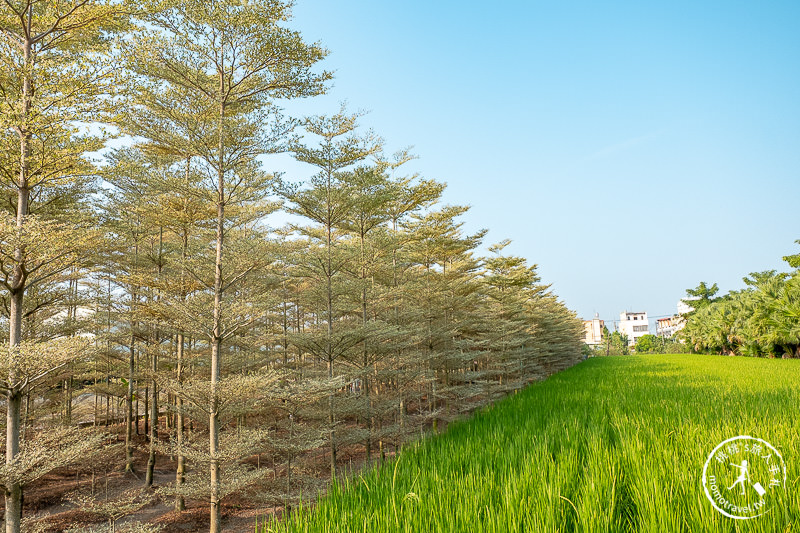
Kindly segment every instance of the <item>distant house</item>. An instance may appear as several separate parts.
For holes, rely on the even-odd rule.
[[[603,340],[603,335],[604,321],[600,319],[596,313],[594,320],[583,320],[584,330],[584,343],[590,346],[600,345]]]
[[[661,337],[670,338],[678,331],[684,327],[686,321],[679,315],[675,315],[670,317],[662,318],[657,319],[656,330],[656,335]]]
[[[682,329],[686,325],[685,315],[695,310],[688,302],[699,299],[695,297],[691,297],[682,299],[677,302],[677,314],[666,318],[657,319],[656,335],[662,337],[669,338]]]
[[[635,345],[637,339],[645,335],[649,334],[649,323],[646,312],[625,312],[620,313],[620,321],[618,327],[619,333],[628,337],[629,346]]]

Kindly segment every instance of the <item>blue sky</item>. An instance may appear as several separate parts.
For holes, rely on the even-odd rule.
[[[800,251],[793,241],[800,238],[800,31],[800,2],[528,2],[479,3],[411,0],[400,2],[297,0],[290,25],[331,50],[323,66],[336,72],[330,94],[289,106],[294,113],[333,113],[345,99],[351,108],[370,111],[361,121],[385,139],[390,152],[410,145],[419,157],[412,169],[449,185],[443,200],[473,206],[464,219],[468,230],[488,228],[487,245],[508,238],[514,242],[506,251],[538,264],[541,276],[579,316],[615,319],[622,310],[646,311],[652,316],[674,313],[677,299],[700,281],[717,282],[723,291],[742,287],[741,278],[752,271],[785,268],[780,256]],[[301,178],[303,169],[279,156],[269,165]]]

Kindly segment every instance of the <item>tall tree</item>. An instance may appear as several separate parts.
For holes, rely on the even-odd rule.
[[[292,149],[297,159],[318,169],[311,179],[311,187],[305,190],[289,184],[283,184],[279,191],[290,203],[288,207],[289,212],[306,217],[318,226],[300,229],[313,242],[319,243],[321,255],[307,265],[318,274],[324,293],[324,319],[325,329],[320,343],[313,335],[305,335],[301,343],[326,363],[328,378],[334,379],[334,362],[354,346],[361,342],[363,334],[347,330],[340,332],[334,330],[334,322],[342,317],[337,310],[336,300],[341,296],[341,288],[337,289],[336,284],[348,259],[337,252],[341,233],[336,230],[350,215],[353,208],[353,200],[350,187],[345,179],[347,172],[379,150],[381,142],[370,133],[359,135],[357,131],[357,115],[348,114],[343,107],[339,112],[330,116],[317,116],[306,119],[305,128],[308,133],[320,138],[319,146],[310,146],[297,142],[293,144]],[[336,443],[334,395],[332,391],[328,399],[328,412],[331,477],[336,475]]]
[[[485,311],[488,315],[488,326],[483,335],[486,339],[484,350],[488,375],[483,379],[492,379],[494,385],[488,392],[486,401],[492,401],[493,391],[503,393],[523,386],[530,373],[525,363],[532,348],[529,329],[531,318],[528,308],[528,303],[531,298],[535,298],[544,287],[537,284],[540,280],[536,272],[536,266],[527,266],[525,258],[502,255],[503,250],[511,243],[508,239],[488,248],[493,255],[484,259],[484,269],[482,280],[485,285]]]
[[[90,133],[81,134],[79,124],[103,119],[108,100],[100,98],[112,91],[113,69],[104,58],[111,38],[124,22],[123,4],[118,2],[81,0],[61,1],[5,2],[0,11],[0,61],[3,65],[0,81],[0,103],[3,107],[1,133],[0,175],[15,198],[14,218],[3,222],[4,236],[15,242],[13,253],[7,257],[4,286],[9,296],[9,358],[13,359],[22,340],[22,321],[26,292],[33,286],[71,267],[84,254],[72,233],[81,234],[80,227],[68,228],[32,216],[32,204],[50,188],[65,184],[75,177],[92,173],[92,166],[82,155],[101,146],[102,139]],[[7,410],[6,441],[6,463],[13,464],[20,449],[20,406],[23,390],[28,384],[18,364],[9,364],[4,386]],[[6,489],[6,531],[15,532],[20,529],[22,487],[12,482]],[[22,237],[36,234],[43,238],[37,242]]]
[[[427,213],[412,215],[405,226],[413,235],[409,248],[409,258],[415,265],[417,276],[410,288],[415,300],[414,304],[422,310],[422,323],[417,325],[421,334],[421,356],[426,364],[430,387],[427,392],[428,414],[437,430],[439,420],[449,421],[468,407],[459,403],[459,394],[474,385],[470,376],[475,346],[480,299],[478,278],[480,266],[474,252],[487,230],[465,236],[462,231],[463,222],[457,218],[469,209],[464,206],[445,206]]]
[[[215,211],[212,299],[212,317],[209,325],[210,355],[209,429],[211,532],[220,531],[220,432],[217,390],[221,377],[222,344],[238,326],[229,319],[231,311],[224,297],[253,267],[237,271],[226,267],[230,245],[226,239],[233,217],[241,219],[235,207],[258,201],[264,193],[269,176],[259,171],[255,157],[279,150],[278,143],[287,131],[273,103],[273,99],[310,96],[322,93],[328,73],[316,74],[310,69],[327,53],[319,45],[305,43],[299,34],[280,25],[289,17],[289,3],[272,0],[233,2],[190,0],[153,2],[152,11],[144,17],[133,46],[131,67],[144,84],[136,103],[138,107],[125,121],[128,131],[147,138],[150,145],[181,158],[193,157],[206,177],[206,200]]]

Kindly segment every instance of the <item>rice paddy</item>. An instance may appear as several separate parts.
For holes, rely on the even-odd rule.
[[[797,494],[800,433],[797,411],[800,404],[800,361],[692,355],[657,355],[592,358],[450,426],[444,433],[408,446],[399,458],[335,486],[313,506],[297,509],[284,522],[261,527],[262,531],[299,532],[567,532],[676,532],[791,531],[800,527],[800,499]],[[766,514],[749,520],[735,520],[720,514],[706,497],[701,478],[706,459],[718,444],[739,434],[765,439],[780,451],[786,466],[786,487],[770,489]]]

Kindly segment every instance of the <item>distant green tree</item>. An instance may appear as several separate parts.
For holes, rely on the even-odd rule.
[[[720,297],[715,297],[717,292],[716,284],[709,287],[703,282],[695,289],[686,290],[688,295],[699,298],[691,303],[697,308],[691,313],[684,315],[688,323],[678,336],[695,352],[728,354],[732,355],[800,357],[800,272],[782,273],[771,270],[760,272],[754,272],[743,278],[746,288]],[[800,254],[783,257],[794,268],[800,267]]]
[[[651,334],[647,334],[642,336],[637,339],[635,345],[634,349],[636,353],[642,354],[647,353],[658,353],[659,344],[661,344],[656,336]]]
[[[623,335],[616,331],[608,335],[608,329],[604,327],[604,346],[606,355],[629,355],[628,340],[627,335]]]
[[[783,260],[787,262],[792,268],[796,269],[800,269],[800,253],[796,254],[790,255],[783,257]],[[794,242],[800,245],[800,238]]]
[[[715,283],[710,286],[703,281],[701,281],[697,287],[693,289],[687,289],[686,291],[688,303],[695,309],[688,313],[684,313],[684,316],[688,316],[692,313],[720,299],[716,295],[719,290],[718,285]]]

